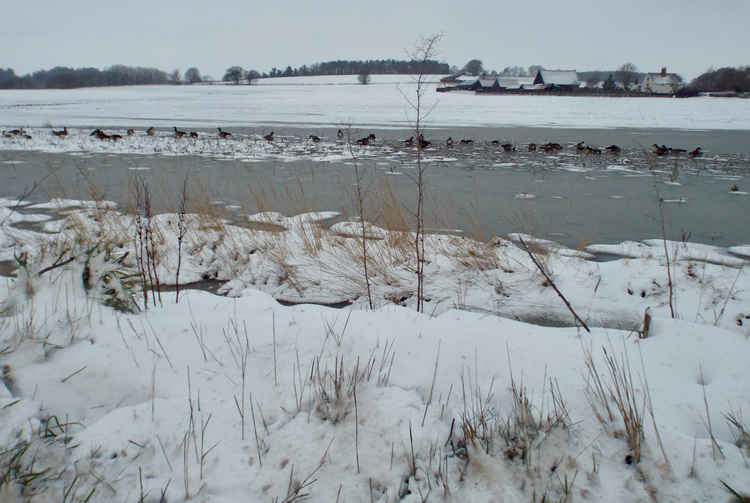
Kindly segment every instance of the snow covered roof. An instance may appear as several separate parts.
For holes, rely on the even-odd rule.
[[[522,86],[526,87],[530,87],[533,83],[534,79],[533,77],[498,77],[497,81],[500,87],[511,89],[517,89]]]
[[[486,88],[495,86],[498,80],[497,78],[493,77],[489,77],[487,78],[482,78],[478,79],[480,86]]]
[[[456,74],[452,74],[447,76],[440,79],[440,82],[445,83],[453,83],[458,81],[464,74],[463,73],[460,73]]]
[[[551,85],[578,85],[578,78],[576,70],[569,71],[567,70],[564,71],[558,70],[539,70],[535,81],[536,83],[540,77],[544,84]]]

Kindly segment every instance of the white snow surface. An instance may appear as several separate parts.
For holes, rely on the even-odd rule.
[[[410,123],[412,112],[404,97],[414,95],[414,78],[408,75],[374,76],[371,85],[353,85],[357,76],[318,77],[261,80],[259,85],[105,87],[68,90],[4,90],[0,95],[0,112],[4,124],[29,127],[55,126],[146,127],[166,127],[267,126],[277,124],[307,126],[338,126],[350,124],[386,127],[404,127]],[[617,127],[750,130],[750,101],[727,98],[700,98],[680,99],[531,96],[512,95],[486,96],[463,92],[435,93],[436,84],[429,83],[425,102],[431,107],[435,104],[426,123],[426,127],[491,126],[534,126],[580,128],[613,128]]]
[[[509,318],[568,324],[573,318],[521,248],[501,237],[483,244],[461,236],[427,235],[425,245],[425,315],[415,312],[414,235],[368,226],[367,250],[374,309],[369,310],[362,268],[362,242],[350,236],[362,224],[350,219],[329,231],[316,224],[337,214],[322,212],[290,216],[268,213],[249,217],[287,230],[245,229],[192,213],[184,217],[188,231],[182,244],[181,283],[210,278],[227,280],[225,297],[198,290],[162,291],[160,300],[131,314],[109,308],[112,290],[123,296],[126,273],[136,271],[135,220],[106,203],[66,201],[59,234],[45,234],[3,223],[0,235],[28,265],[0,285],[0,451],[29,440],[40,470],[50,466],[54,475],[39,501],[70,488],[79,501],[95,489],[90,501],[134,502],[147,492],[146,501],[158,501],[163,489],[168,501],[231,502],[284,500],[299,481],[310,501],[419,502],[429,493],[429,500],[527,502],[534,496],[560,501],[569,486],[569,501],[720,501],[729,497],[719,480],[747,492],[750,448],[724,418],[725,413],[746,421],[750,394],[747,357],[750,346],[749,278],[742,259],[710,247],[668,242],[672,260],[675,318],[670,317],[662,242],[621,244],[621,259],[597,263],[556,243],[523,235],[510,236],[532,243],[538,259],[590,328],[540,326]],[[614,419],[598,421],[585,391],[587,352],[608,383],[603,349],[632,370],[635,400],[643,409],[644,438],[640,463],[627,464],[630,449],[613,403]],[[175,283],[178,215],[166,214],[151,218],[157,239],[158,274],[164,285]],[[523,391],[536,424],[502,438],[502,428],[522,418],[512,389]],[[468,424],[491,426],[492,444],[466,438]],[[354,302],[343,310],[309,304],[284,307],[276,301]],[[637,335],[647,308],[653,318],[647,339]],[[22,489],[15,483],[3,489],[2,501],[14,501]],[[561,396],[566,405],[559,422],[547,422]],[[68,255],[77,257],[72,263],[38,274]],[[343,378],[338,398],[333,375]]]

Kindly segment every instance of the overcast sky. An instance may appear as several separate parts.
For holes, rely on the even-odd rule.
[[[338,59],[406,59],[406,53],[420,36],[444,32],[436,59],[461,67],[473,57],[482,60],[486,69],[502,70],[505,66],[539,64],[550,69],[613,69],[630,60],[641,71],[658,71],[662,65],[690,80],[710,67],[749,65],[747,23],[750,18],[750,0],[599,0],[535,1],[379,0],[375,1],[243,0],[148,0],[112,1],[68,0],[23,0],[4,3],[0,25],[0,68],[13,68],[18,75],[58,66],[103,68],[115,64],[156,67],[166,71],[197,66],[202,73],[221,78],[226,68],[235,65],[267,72],[274,66],[281,68]]]

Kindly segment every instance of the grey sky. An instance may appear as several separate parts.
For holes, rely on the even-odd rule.
[[[746,0],[651,0],[609,1],[603,0],[533,1],[379,0],[370,2],[281,0],[277,1],[136,0],[115,2],[82,0],[24,0],[5,4],[0,25],[0,68],[13,68],[18,75],[53,66],[90,66],[101,68],[114,64],[152,66],[168,71],[196,66],[204,73],[220,79],[227,67],[235,65],[266,72],[274,65],[281,68],[337,59],[402,59],[420,35],[444,32],[437,59],[461,66],[474,57],[482,60],[486,68],[501,70],[504,66],[540,64],[548,68],[587,70],[615,68],[630,60],[642,71],[658,71],[662,65],[690,80],[711,67],[750,65],[745,24],[750,17],[750,3]]]

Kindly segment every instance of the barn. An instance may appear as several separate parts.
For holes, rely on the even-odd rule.
[[[577,73],[575,70],[545,70],[543,69],[538,71],[532,84],[540,86],[547,90],[554,90],[573,91],[579,87],[579,83]]]

